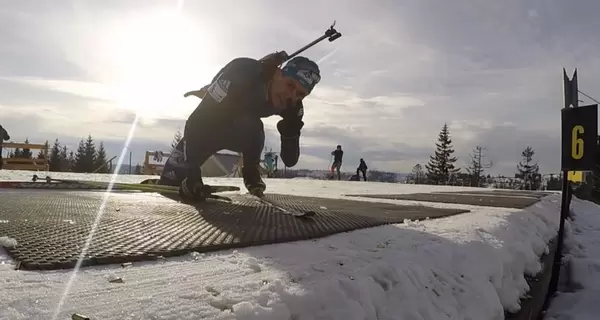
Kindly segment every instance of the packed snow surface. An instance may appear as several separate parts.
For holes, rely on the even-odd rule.
[[[187,256],[160,261],[85,268],[80,269],[59,311],[57,308],[73,270],[36,272],[13,270],[11,260],[0,254],[0,319],[54,319],[69,319],[74,312],[96,319],[334,319],[425,320],[450,319],[497,320],[504,319],[504,310],[518,311],[520,298],[529,288],[523,276],[541,271],[539,256],[548,251],[547,242],[557,234],[561,195],[555,194],[524,210],[421,202],[361,199],[367,201],[418,204],[436,207],[468,208],[471,212],[452,217],[384,226],[335,235],[315,240],[221,251],[209,254],[192,253]],[[268,192],[338,198],[347,193],[404,193],[470,190],[475,188],[437,187],[367,182],[267,179]],[[110,180],[108,175],[52,174],[57,178],[67,179]],[[0,179],[28,180],[32,173],[0,171]],[[243,185],[239,179],[207,179],[207,183]],[[119,181],[138,182],[146,176],[120,176]],[[3,244],[14,245],[14,241],[5,237],[1,240]]]
[[[553,300],[545,316],[545,320],[595,320],[599,318],[600,310],[599,302],[600,298],[600,207],[594,203],[573,198],[571,207],[573,220],[566,222],[565,256],[563,260],[566,264],[563,268],[564,272],[561,276],[561,284],[559,292]]]

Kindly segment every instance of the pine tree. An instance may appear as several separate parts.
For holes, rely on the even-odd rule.
[[[85,172],[86,167],[85,162],[86,164],[86,151],[84,141],[85,140],[81,139],[78,145],[78,147],[76,153],[74,157],[73,172],[81,173]]]
[[[20,148],[15,148],[14,153],[13,151],[13,156],[11,157],[16,158],[20,158],[22,154],[22,152]]]
[[[177,130],[174,136],[173,140],[171,144],[171,148],[170,153],[174,152],[173,151],[177,146],[179,142],[182,138],[183,136],[180,130]]]
[[[96,168],[94,166],[96,158],[96,150],[94,142],[90,134],[88,137],[85,143],[85,167],[84,165],[85,171],[83,172],[91,172],[95,170]]]
[[[72,165],[69,161],[68,156],[68,149],[66,145],[64,145],[60,151],[59,155],[60,167],[59,171],[65,172],[67,171],[71,171],[72,169]]]
[[[135,171],[134,173],[138,175],[141,175],[142,173],[142,167],[138,162],[138,165],[137,163],[135,167]]]
[[[470,185],[473,187],[480,187],[483,181],[485,183],[485,179],[484,170],[492,167],[492,162],[484,163],[484,159],[485,157],[484,152],[485,148],[477,145],[470,156],[471,160],[468,168],[466,169],[469,175],[470,181]]]
[[[32,153],[30,149],[28,148],[23,148],[20,154],[20,157],[23,158],[31,159],[32,157]],[[29,141],[27,137],[24,142],[25,144],[29,144]]]
[[[58,138],[56,138],[50,153],[49,163],[50,171],[62,171],[62,167],[63,168],[61,159],[60,154],[61,153],[60,144]]]
[[[96,149],[95,159],[94,170],[98,169],[99,170],[95,172],[102,173],[107,173],[108,171],[108,166],[106,156],[106,152],[103,143],[104,142],[100,142],[97,151]]]
[[[536,190],[540,187],[539,167],[537,163],[533,163],[533,157],[535,152],[531,146],[527,146],[521,155],[523,162],[521,161],[517,164],[518,173],[517,175],[524,180],[526,186],[531,190]]]
[[[37,156],[38,159],[46,159],[48,158],[49,150],[50,150],[48,141],[46,140],[44,144],[44,148],[40,150]]]
[[[433,156],[430,156],[430,161],[426,164],[427,176],[430,182],[436,184],[445,184],[450,182],[451,178],[455,176],[460,170],[460,168],[456,168],[454,165],[458,158],[452,156],[455,151],[452,146],[452,142],[447,124],[445,123],[438,137],[438,141],[436,144],[436,149]]]

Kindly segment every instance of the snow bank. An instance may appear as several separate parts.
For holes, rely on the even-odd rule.
[[[13,265],[12,264],[12,260],[8,255],[4,248],[11,248],[16,246],[17,245],[17,241],[15,239],[4,236],[0,236],[0,265],[5,266]],[[0,223],[8,223],[8,221],[0,220]]]
[[[551,195],[526,210],[478,207],[473,206],[470,213],[447,218],[364,229],[314,240],[224,251],[211,254],[194,254],[165,261],[138,263],[126,268],[118,266],[90,267],[81,269],[59,314],[59,319],[68,318],[73,313],[81,313],[96,319],[297,319],[358,319],[415,319],[468,319],[497,320],[504,319],[504,310],[516,311],[519,307],[519,299],[528,289],[524,274],[534,275],[540,271],[539,256],[548,250],[546,243],[557,234],[561,195]],[[0,267],[0,319],[51,319],[71,273],[63,271],[41,272],[16,271]],[[311,192],[323,196],[323,189],[357,183],[314,181]],[[300,187],[295,184],[288,188],[309,188],[307,184]],[[272,183],[283,190],[283,182]],[[121,278],[123,283],[108,280]],[[369,188],[365,183],[357,188]],[[398,188],[388,184],[389,189]],[[371,185],[372,190],[380,187]]]
[[[565,256],[563,261],[567,266],[560,269],[565,271],[562,276],[558,294],[552,301],[544,319],[549,320],[576,319],[578,320],[598,319],[599,308],[598,303],[600,296],[600,206],[588,201],[581,200],[573,197],[571,209],[573,219],[566,222]]]

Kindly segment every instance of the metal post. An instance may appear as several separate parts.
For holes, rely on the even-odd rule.
[[[129,173],[131,176],[131,162],[132,156],[132,152],[130,149],[129,156]]]
[[[557,244],[553,264],[552,273],[546,299],[546,305],[557,290],[563,254],[562,254],[564,238],[564,229],[565,221],[568,217],[570,212],[570,202],[571,198],[570,193],[570,187],[568,177],[568,170],[562,170],[562,175],[563,179],[562,184],[562,194],[560,215],[559,228],[557,236]],[[572,80],[569,79],[564,68],[563,69],[564,106],[564,108],[578,107],[578,103],[577,70],[575,69]]]

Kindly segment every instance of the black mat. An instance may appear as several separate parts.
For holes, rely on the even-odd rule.
[[[357,229],[377,226],[387,223],[399,223],[406,219],[418,220],[427,218],[436,218],[466,212],[468,210],[439,209],[417,206],[405,206],[358,201],[314,198],[278,195],[269,195],[271,199],[280,201],[284,207],[315,210],[318,214],[309,218],[296,218],[279,212],[246,196],[234,196],[237,205],[220,202],[212,202],[196,207],[178,203],[155,193],[113,193],[109,199],[83,262],[81,266],[147,260],[184,254],[192,251],[203,252],[231,248],[315,238]],[[74,266],[85,243],[102,200],[103,193],[95,191],[40,191],[6,190],[0,192],[0,235],[17,239],[18,246],[6,249],[22,269],[49,269],[70,268]]]
[[[484,191],[474,190],[472,191],[448,192],[437,192],[435,193],[452,194],[479,195],[498,196],[521,197],[531,197],[540,199],[553,193],[549,192],[538,191],[520,190],[494,190]]]
[[[485,192],[477,193],[473,192],[463,193],[453,193],[447,192],[443,193],[425,193],[403,194],[350,194],[345,196],[354,197],[360,197],[384,199],[433,202],[484,206],[514,208],[522,209],[532,205],[539,201],[541,197],[528,196],[506,195],[502,193]]]

